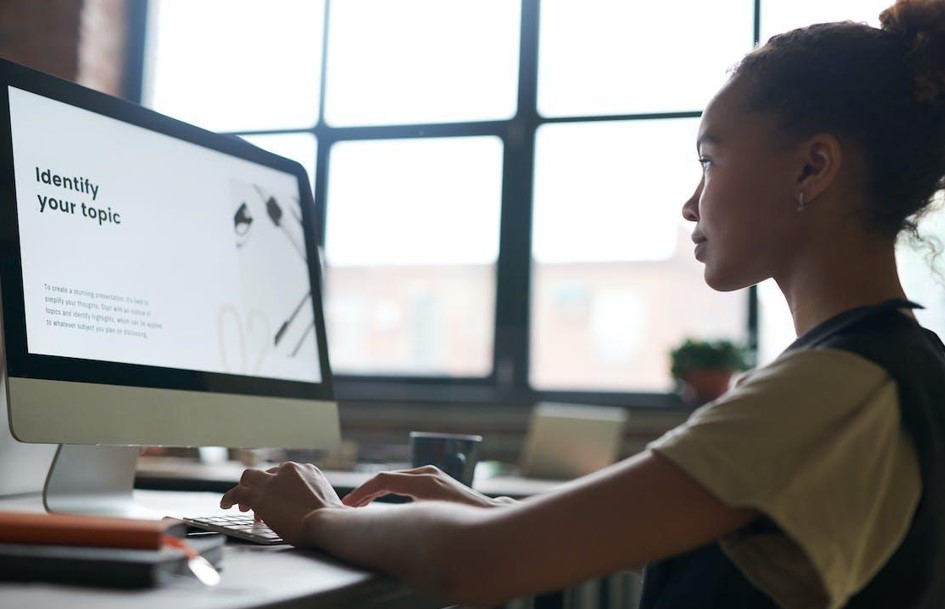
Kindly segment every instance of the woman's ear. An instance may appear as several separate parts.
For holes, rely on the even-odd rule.
[[[802,143],[799,150],[801,169],[797,177],[797,191],[803,193],[804,199],[809,203],[814,201],[834,184],[843,162],[842,149],[840,142],[837,137],[826,133],[820,133],[809,138]]]

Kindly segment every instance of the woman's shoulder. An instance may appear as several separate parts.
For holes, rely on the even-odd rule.
[[[740,376],[731,390],[714,402],[706,405],[694,413],[700,415],[747,407],[765,409],[765,419],[783,409],[789,411],[793,417],[802,416],[819,403],[819,413],[855,408],[893,380],[887,369],[870,359],[847,349],[823,347],[785,352],[771,363],[750,370]]]

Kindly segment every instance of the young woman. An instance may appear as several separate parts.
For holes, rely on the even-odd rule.
[[[221,504],[253,511],[292,544],[319,547],[352,562],[383,570],[445,599],[484,605],[563,586],[623,569],[645,567],[644,608],[877,608],[942,607],[945,603],[945,346],[915,322],[897,275],[894,248],[898,234],[915,230],[914,220],[945,183],[945,0],[900,0],[882,15],[882,30],[848,22],[817,25],[779,35],[746,57],[704,112],[696,145],[704,176],[681,212],[694,226],[695,257],[705,264],[705,281],[716,290],[738,290],[773,277],[790,306],[799,339],[774,362],[746,375],[732,391],[695,412],[688,422],[655,441],[643,453],[551,493],[516,504],[490,500],[427,468],[379,475],[341,501],[315,467],[289,463],[265,472],[249,470]],[[411,496],[419,501],[386,509],[358,509],[387,492]]]

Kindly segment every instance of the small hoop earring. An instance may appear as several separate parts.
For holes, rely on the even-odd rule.
[[[797,210],[798,213],[803,213],[807,207],[804,198],[804,192],[798,192],[797,197],[797,203],[798,201]]]

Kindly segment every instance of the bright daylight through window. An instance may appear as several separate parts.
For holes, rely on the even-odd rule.
[[[355,378],[478,383],[504,395],[565,392],[612,394],[615,402],[633,403],[629,394],[662,394],[671,389],[667,352],[687,337],[757,343],[759,362],[769,361],[794,339],[792,322],[777,287],[767,281],[754,292],[717,293],[705,286],[680,209],[700,179],[694,141],[700,112],[735,62],[760,39],[811,23],[851,17],[875,24],[889,0],[738,0],[643,3],[620,0],[274,0],[264,3],[247,0],[151,0],[143,102],[158,110],[204,127],[244,137],[254,144],[299,161],[312,177],[316,203],[323,211],[322,243],[325,255],[325,307],[332,364],[337,373]],[[908,293],[929,308],[919,314],[933,330],[945,331],[943,286],[932,281],[924,255],[903,249],[901,266]],[[943,223],[939,212],[927,224]]]

